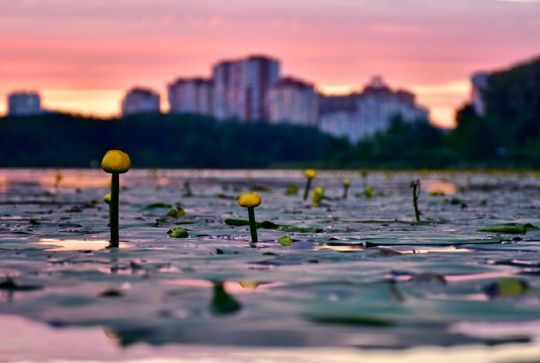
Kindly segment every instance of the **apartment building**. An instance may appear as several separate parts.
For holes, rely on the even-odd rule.
[[[212,70],[213,92],[213,115],[217,120],[236,119],[243,121],[251,121],[268,119],[268,114],[266,98],[270,88],[280,80],[280,62],[276,59],[264,56],[251,56],[247,58],[230,61],[223,61],[215,65]]]
[[[171,113],[185,113],[210,115],[212,111],[212,100],[213,92],[212,81],[202,78],[180,78],[167,86],[168,94],[168,100]]]
[[[266,98],[268,114],[268,121],[273,124],[284,123],[318,127],[318,101],[319,95],[315,92],[314,85],[291,77],[287,77],[282,79],[271,87]]]
[[[135,87],[128,91],[125,96],[121,104],[122,112],[122,116],[127,116],[142,113],[160,113],[160,95],[156,92],[150,89],[146,88],[139,87]]]
[[[8,94],[8,116],[25,116],[38,115],[44,112],[41,106],[41,97],[37,92],[32,92],[20,91]]]
[[[346,137],[353,143],[372,136],[379,132],[384,132],[390,127],[393,117],[399,116],[408,123],[417,120],[428,120],[429,116],[427,109],[416,105],[414,94],[403,90],[392,91],[385,83],[381,77],[375,76],[364,88],[362,92],[344,96],[330,97],[327,101],[323,95],[321,102],[320,127],[321,131],[339,137]]]

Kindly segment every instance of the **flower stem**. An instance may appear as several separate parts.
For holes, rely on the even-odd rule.
[[[416,221],[419,222],[421,213],[418,207],[418,200],[420,193],[420,180],[418,179],[415,181],[413,180],[410,185],[412,189],[413,201],[413,205],[415,213]]]
[[[110,214],[110,226],[111,234],[110,243],[110,247],[119,247],[119,173],[112,173],[111,191]]]
[[[312,178],[307,178],[306,186],[305,189],[303,199],[304,201],[307,200],[308,194],[309,194],[309,190],[311,185]]]
[[[347,199],[348,192],[349,186],[346,185],[344,186],[343,199]]]
[[[254,209],[253,207],[248,207],[248,212],[250,228],[252,243],[256,243],[258,242],[258,238],[257,234],[255,218]]]

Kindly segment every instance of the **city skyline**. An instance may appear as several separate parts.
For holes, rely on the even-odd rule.
[[[119,115],[121,99],[127,90],[135,86],[144,86],[158,90],[165,107],[167,84],[177,77],[211,75],[207,66],[220,59],[235,58],[258,53],[269,54],[283,60],[283,76],[293,75],[314,82],[317,89],[326,94],[346,93],[359,90],[375,74],[383,75],[394,87],[408,89],[416,94],[418,103],[429,107],[434,125],[452,127],[454,110],[470,99],[470,78],[473,72],[503,69],[537,56],[540,51],[540,21],[536,15],[540,12],[540,1],[467,0],[445,1],[408,0],[406,4],[397,0],[370,1],[299,1],[295,2],[230,0],[226,3],[209,0],[175,2],[168,0],[149,1],[139,0],[116,4],[99,0],[89,3],[54,0],[36,2],[20,0],[0,2],[0,36],[3,40],[0,56],[0,98],[6,99],[8,93],[19,90],[38,90],[42,96],[43,107],[96,116]],[[0,103],[0,114],[6,114],[7,103]]]

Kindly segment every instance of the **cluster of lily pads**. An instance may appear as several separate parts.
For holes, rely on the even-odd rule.
[[[277,345],[337,345],[400,348],[426,344],[445,345],[472,343],[493,344],[534,342],[535,335],[518,330],[525,321],[540,326],[540,284],[537,280],[540,268],[540,231],[537,227],[540,207],[536,201],[539,183],[534,174],[398,173],[370,172],[358,172],[291,171],[273,179],[253,177],[252,171],[231,178],[211,176],[167,178],[167,171],[130,171],[118,186],[119,175],[128,171],[131,162],[126,154],[114,149],[103,157],[102,168],[111,175],[110,193],[104,198],[110,206],[97,202],[104,193],[104,186],[60,194],[68,176],[56,173],[50,195],[14,191],[1,205],[0,235],[0,294],[5,297],[0,314],[20,314],[56,327],[103,326],[125,346],[142,341],[153,344],[182,343]],[[430,187],[430,179],[449,180],[456,191],[448,192]],[[476,325],[487,324],[487,329],[504,322],[506,330],[499,334],[487,334],[475,329]],[[109,247],[92,248],[91,244],[110,232]],[[137,178],[156,181],[138,188]],[[73,249],[54,248],[72,242]],[[305,189],[301,192],[296,185],[305,182]]]

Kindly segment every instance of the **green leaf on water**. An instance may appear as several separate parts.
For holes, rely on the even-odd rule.
[[[493,299],[498,298],[506,297],[517,296],[523,295],[529,293],[531,289],[527,281],[521,279],[513,278],[502,278],[488,285],[483,288],[484,293]]]
[[[172,206],[171,204],[163,203],[153,203],[146,206],[145,209],[156,209],[161,208],[168,209],[172,208]]]
[[[227,225],[236,226],[246,226],[250,225],[248,220],[238,219],[225,219],[225,221],[224,221]],[[256,225],[257,228],[272,229],[278,229],[280,226],[272,222],[268,221],[264,221],[262,222],[257,222]]]
[[[174,238],[185,238],[189,237],[189,235],[186,229],[177,227],[173,230],[170,230],[166,233],[168,233],[169,237]]]
[[[478,232],[498,233],[507,234],[524,234],[530,230],[536,229],[538,228],[529,223],[523,224],[509,223],[499,226],[489,227],[485,228],[477,229]]]
[[[185,212],[183,208],[179,207],[175,208],[174,208],[168,211],[167,216],[168,217],[176,218],[180,218],[185,215]]]
[[[21,285],[17,283],[10,277],[6,277],[4,281],[0,282],[0,290],[21,291],[29,291],[42,289],[42,286],[32,285]]]

